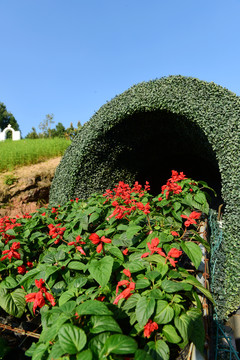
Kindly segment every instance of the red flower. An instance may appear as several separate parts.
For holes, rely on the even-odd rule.
[[[20,242],[14,242],[10,248],[10,250],[6,250],[2,251],[2,254],[6,254],[8,255],[4,255],[0,260],[2,261],[6,259],[7,257],[11,262],[11,258],[13,257],[20,260],[21,256],[16,250],[20,248]]]
[[[32,293],[25,295],[25,298],[26,302],[33,302],[33,310],[34,314],[37,307],[41,308],[42,307],[45,305],[45,298],[43,297],[43,293],[40,291],[36,293]]]
[[[69,247],[70,246],[72,245],[77,246],[81,244],[85,244],[85,242],[83,241],[79,241],[81,240],[81,236],[79,234],[76,238],[76,240],[68,243]]]
[[[151,253],[148,252],[141,255],[141,258],[147,257],[148,256],[154,254],[154,252],[156,252],[160,255],[166,257],[165,253],[162,250],[162,248],[159,248],[157,247],[159,243],[159,239],[157,238],[155,238],[151,240],[152,241],[147,243],[148,247],[151,252]]]
[[[176,261],[175,261],[171,258],[177,258],[181,256],[182,255],[182,251],[179,250],[175,248],[172,248],[168,253],[167,258],[166,256],[166,261],[169,260],[169,261],[173,267],[177,267],[176,266],[175,264],[178,262]]]
[[[41,308],[42,307],[45,305],[45,299],[43,295],[44,294],[46,298],[51,304],[53,306],[57,305],[56,304],[53,295],[48,292],[47,291],[46,287],[44,286],[45,282],[43,279],[39,279],[41,280],[35,280],[35,284],[38,289],[39,287],[39,291],[34,293],[32,293],[25,295],[26,302],[33,302],[33,310],[34,314],[37,307]]]
[[[158,329],[158,325],[155,321],[154,323],[150,318],[147,323],[144,327],[144,337],[150,338],[148,337],[150,337],[152,332]]]
[[[82,248],[81,246],[76,246],[76,250],[78,250],[81,254],[86,256],[86,254]]]
[[[201,215],[202,214],[194,211],[189,215],[189,217],[185,215],[181,215],[182,218],[187,219],[184,223],[185,226],[188,227],[192,224],[197,224],[197,221],[196,223],[195,219],[199,219]]]
[[[174,236],[179,236],[179,233],[175,231],[171,231],[171,235]]]
[[[126,285],[127,287],[126,289],[122,291],[123,292],[119,294],[114,301],[113,304],[118,304],[119,300],[123,298],[127,299],[133,294],[131,293],[135,288],[135,284],[134,282],[130,282],[127,280],[123,280],[118,283],[118,285],[117,290],[119,286]]]
[[[94,245],[98,245],[96,250],[98,254],[99,253],[103,250],[104,243],[111,243],[111,239],[109,239],[104,236],[101,237],[101,238],[95,233],[94,233],[90,235],[89,238]]]
[[[129,251],[127,247],[126,249],[125,249],[122,251],[123,255],[127,255],[128,251]]]
[[[66,229],[65,227],[62,228],[58,227],[62,224],[60,223],[54,226],[53,224],[49,224],[48,227],[50,229],[49,234],[54,240],[56,237],[56,241],[55,239],[54,243],[57,244],[63,239],[63,235]]]
[[[44,212],[40,215],[43,216],[47,215],[46,214],[46,212]]]
[[[123,272],[125,275],[131,279],[131,273],[128,269],[124,269]]]
[[[95,300],[97,300],[103,302],[105,298],[105,297],[106,296],[102,295],[95,298]]]
[[[25,274],[26,270],[26,267],[23,265],[20,266],[16,269],[18,269],[18,273],[21,274]]]
[[[33,263],[28,261],[27,263],[26,263],[29,268],[32,268],[33,267]]]

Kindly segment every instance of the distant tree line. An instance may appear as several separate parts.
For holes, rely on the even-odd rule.
[[[54,124],[53,117],[54,119],[54,114],[47,114],[44,120],[40,123],[38,127],[40,131],[37,132],[35,127],[32,127],[32,131],[27,134],[25,138],[31,139],[44,138],[59,137],[68,139],[72,140],[75,136],[80,130],[82,126],[79,120],[76,129],[71,122],[69,127],[65,128],[63,124],[59,121],[55,128],[51,128],[52,124]],[[2,131],[10,124],[15,131],[20,130],[19,125],[16,120],[12,113],[8,112],[4,103],[0,102],[0,131]],[[7,138],[11,138],[12,135],[11,131],[7,131]]]
[[[39,125],[40,132],[37,132],[35,127],[32,127],[32,131],[27,134],[26,138],[30,139],[45,138],[52,138],[57,137],[64,138],[72,140],[75,136],[80,130],[82,126],[80,122],[81,121],[78,121],[76,129],[73,125],[73,123],[70,123],[70,127],[66,128],[64,126],[61,122],[58,123],[55,128],[51,128],[51,125],[55,122],[53,121],[54,115],[52,114],[47,114],[45,118]]]

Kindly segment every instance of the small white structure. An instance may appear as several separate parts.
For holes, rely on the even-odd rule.
[[[20,131],[16,131],[12,128],[10,124],[8,124],[8,126],[1,132],[0,130],[0,141],[2,141],[6,140],[6,135],[8,131],[11,131],[12,133],[12,140],[20,140],[21,138]]]

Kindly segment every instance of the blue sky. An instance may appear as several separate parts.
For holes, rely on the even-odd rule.
[[[85,123],[105,102],[137,83],[174,74],[196,77],[202,80],[212,81],[240,95],[240,0],[130,0],[0,0],[0,37],[1,43],[0,66],[0,100],[15,117],[24,137],[34,125],[39,132],[38,126],[48,113],[54,113],[55,126],[60,121],[67,128],[71,121],[76,126],[77,122]]]

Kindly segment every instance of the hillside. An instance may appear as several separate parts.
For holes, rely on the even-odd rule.
[[[6,216],[11,216],[22,215],[26,213],[34,212],[38,208],[47,205],[50,187],[56,168],[62,157],[56,157],[37,164],[20,167],[10,172],[10,171],[0,173],[0,217]]]

